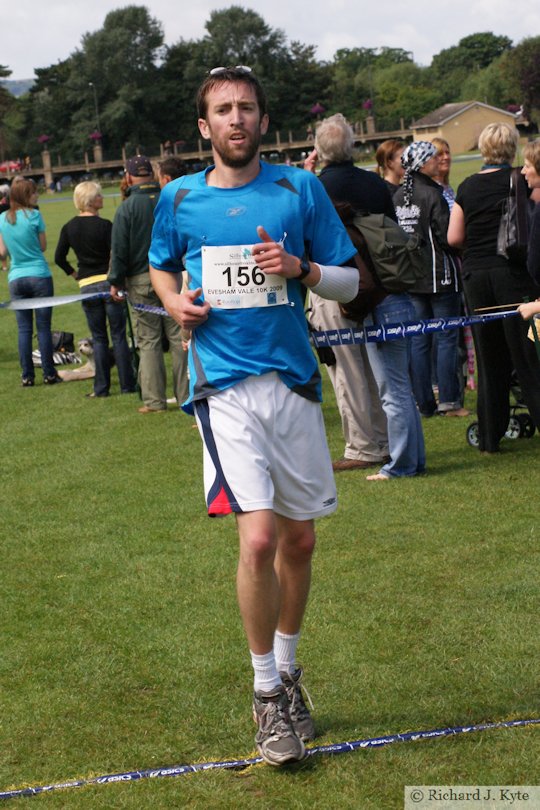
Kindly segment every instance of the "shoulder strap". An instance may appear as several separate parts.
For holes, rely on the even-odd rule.
[[[518,244],[527,244],[528,238],[527,198],[525,182],[521,174],[520,168],[512,168],[510,182],[514,189],[514,194],[516,202],[516,220],[518,239]]]

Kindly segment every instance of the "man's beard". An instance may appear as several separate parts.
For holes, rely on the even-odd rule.
[[[228,139],[223,145],[212,142],[212,146],[225,166],[235,169],[244,167],[250,164],[253,159],[258,153],[261,140],[261,135],[259,131],[250,139],[246,140],[244,147],[244,151],[239,154],[230,148]]]

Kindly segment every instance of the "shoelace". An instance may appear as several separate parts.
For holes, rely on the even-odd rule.
[[[262,715],[262,723],[263,727],[261,730],[267,733],[271,732],[271,737],[276,740],[291,734],[291,729],[290,722],[287,722],[286,712],[286,708],[275,701],[269,701]]]
[[[311,710],[314,711],[314,705],[310,695],[305,685],[300,686],[302,675],[295,681],[291,675],[291,680],[293,684],[292,691],[292,699],[290,705],[290,713],[296,717],[300,717],[308,711],[303,698],[303,694],[307,699],[307,701]]]

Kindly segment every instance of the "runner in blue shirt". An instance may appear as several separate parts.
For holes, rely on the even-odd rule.
[[[235,512],[240,542],[237,593],[255,675],[253,713],[258,726],[256,742],[263,759],[275,766],[305,756],[304,742],[314,738],[315,729],[300,688],[302,669],[296,665],[296,650],[310,585],[311,559],[315,543],[314,518],[334,512],[337,500],[320,407],[320,374],[308,337],[304,311],[305,287],[324,297],[350,302],[358,289],[358,271],[350,265],[356,252],[322,186],[312,174],[291,167],[264,165],[259,160],[259,144],[269,125],[264,92],[249,67],[214,68],[199,89],[198,106],[200,135],[211,141],[214,164],[204,172],[175,180],[165,187],[157,207],[150,255],[152,284],[170,315],[192,333],[190,352],[190,394],[186,407],[193,407],[204,444],[204,476],[208,509],[211,516]],[[180,271],[189,273],[189,290],[181,294]]]

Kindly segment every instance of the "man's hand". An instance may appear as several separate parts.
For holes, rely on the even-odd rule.
[[[262,226],[257,226],[257,233],[262,242],[253,246],[252,254],[257,264],[265,274],[274,274],[289,279],[297,278],[300,274],[300,258],[286,252],[281,242],[274,242]],[[310,262],[312,270],[310,274],[305,280],[306,286],[314,286],[320,279],[320,271],[316,263]]]
[[[318,160],[318,154],[316,149],[313,149],[308,155],[304,162],[304,169],[311,172],[311,173],[315,173]]]
[[[195,301],[202,293],[202,288],[192,290],[188,290],[184,293],[180,293],[170,292],[161,298],[163,305],[171,317],[185,330],[191,331],[208,319],[208,314],[211,307],[209,303],[205,301],[201,303],[195,303]]]
[[[520,314],[524,320],[529,320],[536,314],[540,313],[540,299],[535,301],[521,304],[517,309]]]
[[[299,259],[296,257],[286,252],[282,244],[273,240],[262,226],[257,226],[257,233],[262,242],[253,246],[252,253],[257,264],[265,274],[274,274],[279,275],[285,278],[293,278],[299,276]]]
[[[124,290],[113,285],[111,285],[110,290],[110,294],[112,299],[117,302],[125,301],[125,295]]]

